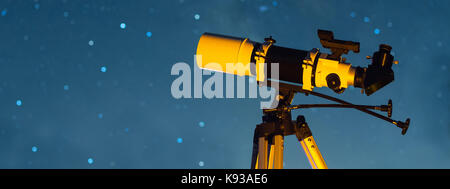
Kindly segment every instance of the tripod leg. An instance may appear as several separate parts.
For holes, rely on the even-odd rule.
[[[274,169],[274,165],[275,167],[275,169],[282,169],[283,167],[282,162],[283,164],[283,136],[281,135],[274,135],[270,143],[270,148],[268,152],[269,159],[268,161],[268,165],[267,169]]]
[[[301,141],[301,144],[304,150],[313,169],[326,169],[328,168],[322,156],[318,147],[314,140],[313,136],[309,136]]]
[[[284,139],[283,135],[275,135],[273,140],[274,140],[274,160],[274,168],[277,169],[283,169],[283,154],[284,144],[283,146]],[[271,150],[271,154],[272,156],[272,152]]]
[[[296,135],[301,144],[304,151],[313,169],[326,169],[328,168],[313,137],[311,132],[303,116],[298,116],[297,119]]]
[[[275,145],[271,144],[270,147],[269,154],[268,169],[273,169],[274,163],[274,151]]]
[[[269,155],[268,165],[267,169],[273,169],[274,157],[274,151],[275,145],[271,144],[270,147],[268,154],[269,154],[268,157]],[[256,169],[258,169],[258,162],[259,156],[257,153],[256,157],[256,161],[254,166],[252,166]],[[264,169],[266,169],[265,167]]]
[[[251,168],[249,169],[257,169],[258,167],[257,168],[258,164],[257,166],[258,160],[258,147],[259,149],[258,136],[257,129],[255,129],[253,140],[252,158],[251,163]]]
[[[267,137],[261,136],[263,137],[259,137],[258,141],[259,145],[258,152],[258,169],[267,169],[268,167],[268,140],[265,138]]]

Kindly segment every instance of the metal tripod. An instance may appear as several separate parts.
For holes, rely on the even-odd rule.
[[[387,105],[374,106],[366,105],[356,105],[330,96],[315,92],[301,89],[301,87],[281,83],[277,83],[277,89],[279,93],[277,99],[278,104],[275,109],[263,109],[263,123],[256,126],[253,141],[253,148],[251,166],[252,169],[283,169],[283,163],[284,136],[295,134],[301,145],[313,169],[327,169],[327,166],[316,144],[308,125],[305,120],[304,116],[299,115],[294,122],[291,117],[291,110],[303,108],[349,108],[356,109],[363,112],[391,123],[402,129],[402,135],[405,135],[409,127],[410,121],[409,117],[405,122],[390,119],[392,112],[392,102],[390,99]],[[291,106],[295,93],[303,93],[306,95],[312,95],[340,103],[338,104],[307,104]],[[388,117],[379,114],[371,111],[369,109],[387,112]],[[266,86],[272,83],[276,83],[267,81]]]
[[[290,90],[279,90],[278,103],[278,107],[273,110],[263,110],[263,123],[257,125],[254,133],[252,161],[251,166],[254,169],[283,169],[284,136],[292,135],[295,134],[301,145],[313,169],[327,169],[327,166],[316,144],[308,125],[305,120],[304,116],[300,115],[297,117],[296,121],[291,120],[291,109],[289,109],[295,94],[295,92]]]

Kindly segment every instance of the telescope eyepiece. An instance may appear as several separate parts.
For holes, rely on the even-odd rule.
[[[392,66],[394,58],[390,53],[392,49],[391,45],[381,44],[378,51],[373,54],[372,58],[372,62],[365,71],[364,76],[364,83],[363,87],[365,92],[368,96],[381,88],[385,86],[394,80],[394,73],[392,69]]]

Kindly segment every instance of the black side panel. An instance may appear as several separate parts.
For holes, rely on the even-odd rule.
[[[281,47],[273,45],[268,49],[266,56],[266,63],[268,63],[267,71],[268,73],[268,78],[272,78],[271,75],[271,63],[278,63],[279,69],[279,80],[283,81],[294,82],[292,83],[302,84],[302,68],[301,64],[307,55],[307,51],[298,50],[294,49]]]

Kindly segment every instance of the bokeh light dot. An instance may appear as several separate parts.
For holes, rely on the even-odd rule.
[[[272,4],[274,7],[278,6],[278,2],[277,1],[273,1]]]
[[[6,16],[7,12],[7,9],[3,9],[1,12],[1,16]]]
[[[179,144],[183,142],[183,139],[181,138],[177,138],[177,143],[179,143]]]
[[[392,25],[392,22],[388,22],[387,25],[387,27],[392,27],[393,23]]]
[[[374,30],[374,34],[377,35],[381,34],[380,33],[380,29],[376,28]]]
[[[152,32],[146,32],[146,36],[149,37],[153,36],[152,35]]]
[[[263,5],[259,7],[259,11],[262,12],[266,12],[268,9],[268,7],[264,5]]]
[[[368,17],[364,17],[363,21],[364,19],[364,23],[365,21],[366,23],[370,22],[370,18]]]
[[[17,106],[21,106],[22,104],[22,100],[17,100],[16,103]]]

